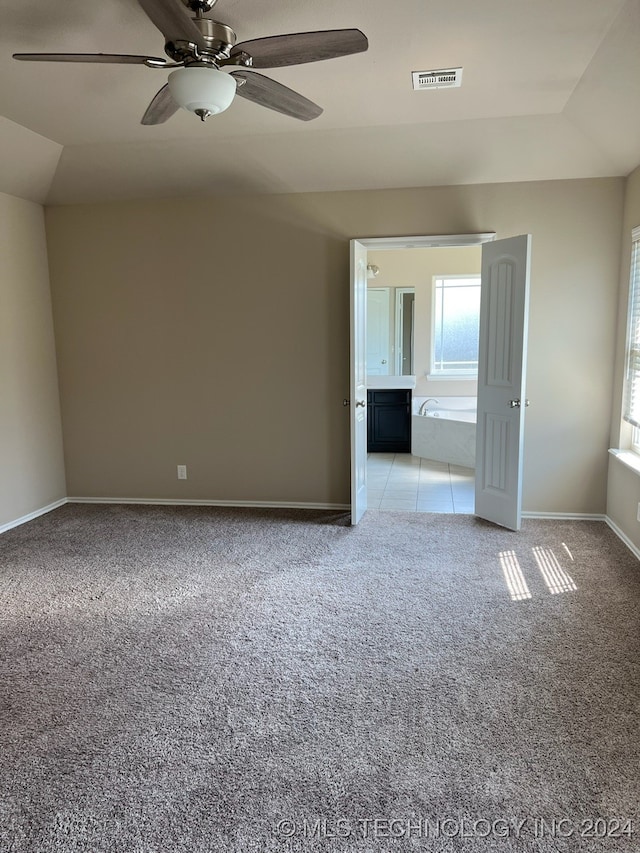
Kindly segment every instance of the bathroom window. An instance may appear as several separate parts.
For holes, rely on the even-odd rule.
[[[431,377],[463,377],[468,378],[477,376],[478,360],[480,301],[480,276],[443,276],[434,278]]]
[[[625,386],[623,414],[624,419],[633,426],[632,449],[640,454],[640,226],[633,229],[632,234],[632,249],[629,294],[627,344],[626,357]]]

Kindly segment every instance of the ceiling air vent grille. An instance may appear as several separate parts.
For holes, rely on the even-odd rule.
[[[419,90],[461,87],[462,67],[455,68],[425,71],[412,71],[413,90]]]

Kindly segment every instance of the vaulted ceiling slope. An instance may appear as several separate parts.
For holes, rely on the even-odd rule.
[[[164,125],[145,127],[139,121],[151,98],[166,81],[167,71],[135,66],[16,62],[12,52],[130,53],[163,56],[163,39],[135,0],[46,0],[3,1],[0,24],[0,191],[51,204],[237,192],[293,192],[480,183],[626,175],[640,163],[640,0],[538,0],[534,3],[494,0],[446,2],[431,0],[283,0],[220,0],[210,16],[234,28],[240,41],[273,34],[356,27],[368,35],[367,53],[266,72],[321,105],[325,113],[311,122],[299,122],[238,97],[226,112],[203,123],[181,110]],[[415,92],[411,89],[411,71],[459,66],[463,67],[462,88]]]

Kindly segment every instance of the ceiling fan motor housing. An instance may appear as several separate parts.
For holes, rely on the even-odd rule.
[[[234,30],[224,24],[205,18],[195,18],[192,23],[200,30],[206,43],[206,50],[196,48],[191,42],[181,41],[168,41],[165,46],[165,51],[170,58],[177,62],[200,62],[209,60],[213,64],[228,59],[231,51],[237,40]]]

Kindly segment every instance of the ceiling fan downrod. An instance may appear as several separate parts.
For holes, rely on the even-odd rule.
[[[208,12],[217,4],[217,0],[182,0],[185,6],[195,13],[199,17]]]

